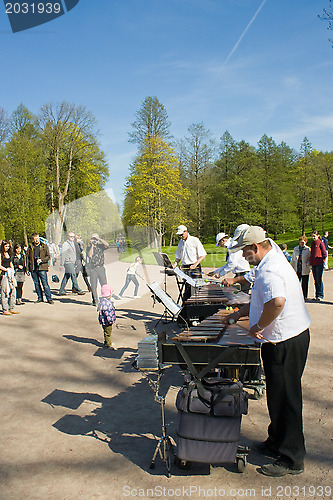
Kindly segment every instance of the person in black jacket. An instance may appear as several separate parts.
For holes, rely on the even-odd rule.
[[[51,293],[47,278],[48,264],[50,257],[48,246],[40,241],[38,233],[32,233],[32,243],[29,245],[27,253],[27,275],[31,275],[34,282],[37,295],[37,302],[43,302],[43,295],[42,286],[47,300],[50,305],[54,303],[51,296]]]
[[[15,276],[17,284],[16,289],[16,305],[24,305],[24,302],[22,302],[23,288],[25,277],[26,268],[25,257],[22,251],[21,245],[17,243],[14,246],[13,264],[15,272]]]

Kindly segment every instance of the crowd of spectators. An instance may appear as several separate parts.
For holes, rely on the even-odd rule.
[[[104,263],[104,252],[109,246],[108,242],[100,237],[96,233],[92,235],[86,248],[81,236],[70,231],[66,241],[57,245],[52,240],[48,241],[37,233],[32,233],[30,244],[26,247],[8,240],[1,241],[0,254],[0,283],[2,314],[8,316],[19,313],[16,307],[26,304],[23,297],[24,283],[27,276],[31,276],[37,297],[35,303],[46,301],[50,305],[54,303],[48,280],[49,267],[53,269],[52,282],[57,283],[61,281],[54,270],[56,265],[60,264],[60,272],[64,271],[59,290],[58,295],[66,295],[65,287],[70,278],[72,285],[71,292],[82,296],[85,292],[79,287],[77,279],[81,273],[87,289],[91,294],[92,305],[97,306],[98,302],[97,285],[103,286],[107,284],[107,278]],[[320,302],[324,297],[323,274],[324,270],[328,269],[328,250],[333,248],[328,242],[328,231],[324,231],[322,238],[317,231],[313,231],[311,247],[307,246],[308,239],[305,235],[299,236],[299,243],[290,255],[285,244],[281,245],[281,249],[295,271],[301,283],[304,299],[308,300],[308,292],[309,276],[312,269],[315,287],[315,296],[313,300]],[[115,238],[115,242],[118,254],[123,252],[126,247],[125,237],[121,235]],[[135,286],[135,296],[137,296],[136,272],[131,273],[132,267],[126,277],[126,281],[122,293],[132,280]],[[138,265],[137,260],[132,266]]]

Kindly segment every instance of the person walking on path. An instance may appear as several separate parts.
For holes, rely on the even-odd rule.
[[[74,240],[76,235],[72,232],[70,232],[67,239],[62,246],[62,251],[60,257],[60,268],[64,267],[64,275],[60,287],[59,291],[59,295],[65,295],[65,288],[67,283],[70,278],[72,282],[72,287],[78,295],[84,295],[85,293],[80,288],[77,281],[76,271],[75,267],[76,263],[76,250]]]
[[[279,477],[289,474],[300,474],[304,471],[305,445],[303,431],[301,378],[305,367],[310,339],[309,329],[310,319],[305,304],[301,287],[296,275],[284,256],[274,251],[264,229],[257,226],[251,226],[240,238],[238,243],[232,250],[242,250],[244,258],[256,268],[250,303],[223,320],[227,324],[249,314],[250,335],[262,343],[261,354],[265,371],[267,403],[270,419],[268,430],[268,438],[263,442],[256,443],[254,447],[256,451],[265,455],[278,457],[275,462],[262,466],[260,470],[264,475]]]
[[[95,233],[91,237],[90,242],[87,247],[87,256],[88,272],[90,279],[90,283],[93,300],[92,305],[96,306],[98,301],[97,286],[98,280],[101,286],[107,284],[106,271],[104,265],[104,253],[107,248],[109,248],[109,244]]]
[[[20,244],[16,243],[14,246],[13,264],[15,272],[15,278],[17,283],[16,292],[16,305],[24,305],[24,301],[22,303],[23,287],[25,279],[26,266],[25,257],[22,251]]]
[[[320,236],[318,231],[312,231],[312,240],[310,258],[310,264],[312,267],[312,271],[314,279],[315,285],[315,300],[319,302],[323,300],[324,296],[324,288],[322,276],[323,276],[324,264],[327,254],[324,243],[321,241]]]
[[[113,290],[111,286],[105,283],[101,288],[101,294],[98,305],[98,318],[99,322],[102,326],[104,335],[104,346],[113,350],[116,350],[112,345],[111,335],[112,331],[112,325],[116,322],[116,317],[114,305],[112,301],[112,296]]]
[[[136,275],[140,277],[143,281],[144,280],[143,276],[140,275],[137,270],[138,270],[139,265],[142,264],[143,260],[140,256],[137,256],[134,263],[130,265],[127,271],[125,282],[125,283],[118,295],[121,299],[122,297],[124,292],[132,281],[135,287],[134,292],[134,298],[139,298],[138,294],[139,284],[138,279],[137,281]]]
[[[306,244],[308,240],[306,236],[302,235],[299,239],[299,246],[294,247],[292,255],[291,264],[297,275],[301,283],[304,299],[307,300],[308,294],[308,288],[310,269],[310,256],[311,250]]]
[[[43,295],[42,286],[47,302],[50,304],[54,304],[52,298],[47,276],[48,268],[48,264],[50,257],[48,246],[40,241],[39,234],[35,232],[31,235],[32,242],[29,246],[27,252],[27,275],[31,275],[33,281],[35,286],[35,290],[37,294],[37,303],[43,302]]]
[[[15,272],[12,260],[12,251],[10,243],[8,240],[4,240],[1,242],[0,255],[1,285],[1,300],[3,315],[8,316],[15,314],[19,314],[19,312],[14,310],[16,302],[16,281],[14,275]]]

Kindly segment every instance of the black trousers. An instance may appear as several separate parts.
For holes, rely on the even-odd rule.
[[[303,433],[302,412],[302,397],[301,378],[305,367],[310,339],[309,328],[297,336],[277,344],[263,343],[261,351],[266,380],[267,405],[271,422],[268,428],[268,439],[271,445],[276,448],[284,461],[291,465],[302,466],[306,452]]]
[[[190,269],[190,265],[183,265],[181,268],[182,271],[190,277],[194,279],[198,278],[202,278],[202,271],[200,263],[195,269]],[[192,286],[187,283],[185,283],[185,287],[182,299],[183,305],[187,299],[188,300],[191,295],[191,287]]]
[[[297,274],[298,277],[301,284],[302,289],[304,298],[305,300],[308,296],[308,289],[309,279],[309,275],[305,275]]]

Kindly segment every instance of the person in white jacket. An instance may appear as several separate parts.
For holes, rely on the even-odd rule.
[[[306,244],[308,240],[306,236],[302,235],[299,239],[299,245],[294,247],[291,261],[291,264],[295,271],[301,283],[304,299],[307,299],[308,295],[308,288],[310,269],[310,256],[311,250]]]
[[[224,276],[230,272],[234,273],[236,277],[245,275],[246,273],[250,272],[250,265],[244,258],[241,251],[235,252],[233,253],[229,251],[237,242],[239,237],[242,233],[244,231],[250,227],[246,224],[242,224],[236,228],[233,238],[229,238],[225,233],[219,233],[216,237],[216,246],[227,248],[228,251],[227,256],[227,261],[225,265],[207,274],[210,276],[214,276],[218,278]],[[245,292],[249,291],[251,284],[247,279],[244,283],[241,283],[241,290]]]

